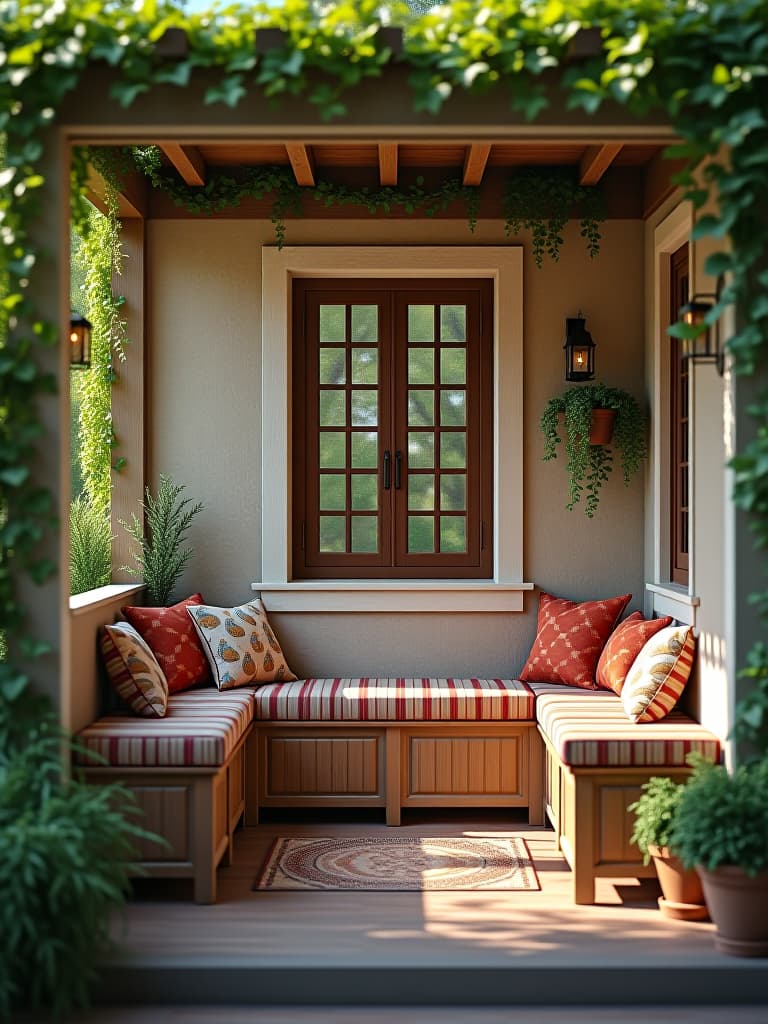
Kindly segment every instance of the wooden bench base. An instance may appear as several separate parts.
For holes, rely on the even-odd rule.
[[[631,768],[610,767],[575,768],[564,765],[546,736],[541,732],[544,743],[544,796],[546,813],[555,830],[557,843],[573,873],[573,896],[575,904],[594,904],[595,879],[602,877],[656,877],[654,864],[645,865],[637,846],[630,843],[634,817],[627,808],[641,796],[641,785],[654,775],[665,775],[676,781],[684,781],[690,773],[690,769],[655,767]]]
[[[246,825],[258,824],[259,807],[385,807],[387,825],[399,826],[403,807],[528,807],[530,824],[543,824],[542,744],[535,722],[256,722],[249,739],[246,809]]]
[[[143,815],[140,821],[141,827],[164,838],[165,845],[145,839],[137,842],[138,877],[177,878],[193,878],[195,902],[205,904],[216,902],[216,870],[220,862],[230,863],[232,858],[233,832],[244,815],[247,738],[246,732],[225,765],[211,768],[176,767],[162,768],[103,767],[86,769],[85,776],[91,783],[121,782],[132,792]]]

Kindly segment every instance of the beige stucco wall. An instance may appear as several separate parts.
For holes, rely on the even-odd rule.
[[[205,501],[206,509],[191,533],[195,554],[178,593],[200,590],[211,603],[239,602],[251,597],[250,583],[259,579],[261,482],[260,419],[260,245],[274,242],[268,222],[171,220],[148,223],[147,280],[152,283],[148,298],[148,470],[151,483],[164,471],[187,485],[189,496]],[[633,607],[641,607],[643,589],[643,486],[638,478],[625,490],[616,471],[607,486],[595,520],[564,509],[568,489],[562,459],[544,465],[538,420],[546,400],[563,388],[564,318],[582,309],[597,346],[598,378],[625,387],[645,402],[643,362],[643,227],[640,221],[611,221],[604,225],[601,255],[590,261],[575,223],[567,227],[561,261],[537,270],[525,244],[524,295],[525,578],[555,593],[578,599],[633,592]],[[523,613],[444,615],[281,614],[274,619],[295,671],[300,674],[447,674],[512,675],[521,667],[535,630],[536,597],[528,595]],[[306,221],[289,222],[289,244],[505,244],[502,225],[481,222],[473,236],[462,221]]]

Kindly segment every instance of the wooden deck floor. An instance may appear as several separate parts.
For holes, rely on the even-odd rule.
[[[251,892],[259,866],[274,836],[369,834],[388,831],[381,820],[272,822],[239,833],[233,865],[219,871],[219,903],[209,907],[169,898],[140,894],[114,928],[120,949],[106,964],[102,1001],[206,1004],[367,1005],[533,1004],[760,1003],[768,1000],[768,962],[725,957],[714,950],[711,924],[674,922],[662,918],[655,904],[659,891],[654,882],[600,880],[595,907],[572,905],[569,872],[548,829],[509,824],[509,816],[451,817],[444,813],[409,817],[401,830],[416,835],[522,835],[528,843],[542,888],[537,892]]]

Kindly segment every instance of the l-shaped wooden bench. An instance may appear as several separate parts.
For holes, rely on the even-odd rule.
[[[85,769],[93,781],[120,779],[136,793],[146,828],[165,837],[168,847],[146,842],[140,852],[143,873],[161,877],[193,877],[196,902],[215,902],[217,865],[231,855],[233,830],[244,815],[247,824],[257,824],[260,807],[382,807],[389,825],[399,825],[402,807],[527,807],[529,825],[541,825],[546,814],[554,826],[557,842],[573,872],[575,903],[593,903],[596,877],[642,877],[653,873],[629,841],[632,820],[626,809],[638,797],[642,783],[656,773],[684,779],[687,753],[696,751],[713,760],[720,758],[719,740],[679,711],[652,725],[631,725],[615,693],[509,680],[449,680],[305,680],[221,692],[208,688],[171,696],[167,718],[152,720],[123,715],[100,719],[78,736],[83,746],[100,754],[108,764]]]

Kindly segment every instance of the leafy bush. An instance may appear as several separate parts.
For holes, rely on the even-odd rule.
[[[667,777],[653,776],[641,787],[642,794],[639,800],[629,806],[628,810],[636,813],[631,842],[635,843],[644,855],[644,863],[649,863],[650,857],[649,846],[670,847],[672,831],[676,814],[682,798],[684,784],[678,783]]]
[[[192,554],[192,548],[182,548],[186,535],[193,520],[205,508],[201,502],[191,505],[191,499],[179,499],[185,485],[176,485],[170,477],[161,474],[157,496],[153,497],[149,488],[146,489],[144,506],[147,532],[134,513],[131,523],[120,522],[138,544],[140,549],[134,555],[138,568],[125,565],[124,570],[144,579],[150,604],[160,606],[168,604],[170,596]]]
[[[695,763],[694,773],[684,787],[671,836],[671,844],[686,866],[702,865],[710,871],[722,865],[735,865],[753,876],[768,869],[768,758],[742,765],[730,774],[723,765],[713,765],[698,759]]]
[[[70,594],[78,594],[110,583],[112,572],[112,540],[109,510],[100,509],[88,495],[84,494],[74,499],[70,507]]]
[[[20,730],[18,723],[0,723],[0,935],[3,939],[0,960],[0,1019],[10,1020],[14,1010],[24,1007],[47,1008],[58,1014],[87,1003],[97,959],[109,945],[110,914],[124,902],[136,837],[146,834],[127,816],[136,811],[130,794],[118,785],[94,786],[62,777],[62,751],[68,748],[50,709]]]

